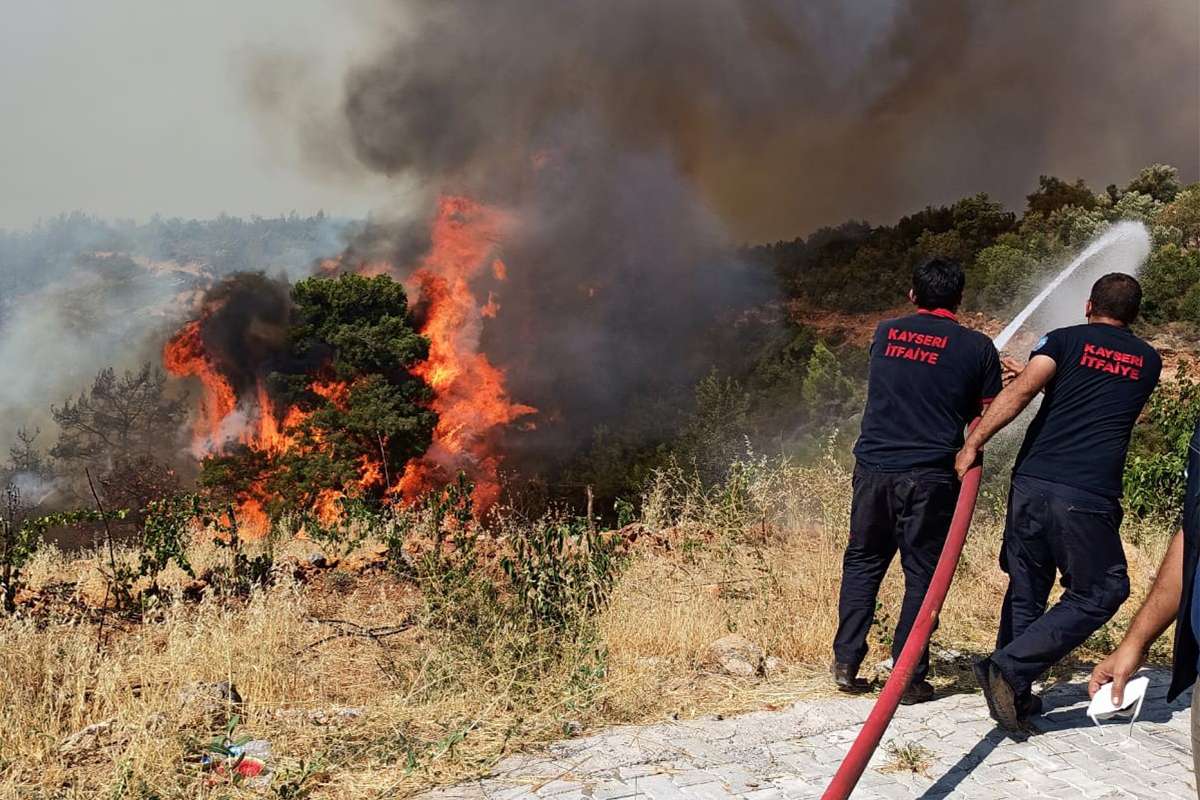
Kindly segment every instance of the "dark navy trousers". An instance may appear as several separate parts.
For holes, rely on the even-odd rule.
[[[1119,500],[1062,484],[1016,474],[1012,481],[1000,563],[1010,580],[1003,604],[996,651],[991,658],[1018,694],[1027,695],[1033,682],[1110,620],[1130,593],[1126,562],[1119,531],[1123,513]],[[1047,611],[1047,602],[1058,572],[1065,591],[1058,602]]]
[[[892,656],[898,657],[928,589],[949,528],[959,491],[959,482],[951,469],[921,468],[898,472],[873,471],[860,464],[854,471],[849,543],[844,555],[839,605],[839,623],[833,646],[836,662],[858,666],[868,653],[867,639],[875,616],[877,598],[881,583],[898,549],[905,578],[905,592],[892,643]],[[928,647],[914,672],[913,682],[923,680],[928,672]]]

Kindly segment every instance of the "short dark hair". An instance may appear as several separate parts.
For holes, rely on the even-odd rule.
[[[1123,273],[1110,273],[1100,278],[1092,287],[1090,298],[1093,314],[1116,319],[1125,324],[1132,324],[1139,314],[1142,297],[1142,290],[1140,284],[1133,276]]]
[[[915,300],[918,307],[928,309],[944,308],[953,311],[957,309],[961,302],[965,283],[965,276],[963,268],[957,260],[940,256],[928,259],[914,268],[913,272],[912,283]]]

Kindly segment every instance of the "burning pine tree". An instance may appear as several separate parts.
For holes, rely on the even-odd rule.
[[[366,277],[348,274],[333,278],[309,278],[293,286],[283,317],[269,305],[253,314],[230,312],[242,298],[235,292],[217,296],[200,319],[184,327],[166,346],[163,360],[175,374],[198,376],[204,385],[205,407],[197,422],[197,448],[209,450],[202,464],[201,485],[239,508],[244,526],[264,530],[269,516],[288,509],[314,513],[325,524],[339,517],[343,498],[380,504],[408,461],[429,449],[437,419],[429,386],[412,371],[428,357],[429,341],[415,331],[403,286],[386,276]],[[223,352],[218,339],[232,316],[242,327],[233,338],[240,342],[259,341],[258,351],[246,359],[250,375],[234,361],[244,352]]]

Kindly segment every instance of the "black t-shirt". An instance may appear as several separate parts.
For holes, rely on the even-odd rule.
[[[991,400],[1002,388],[1001,367],[996,349],[985,335],[961,326],[951,313],[926,311],[878,324],[871,347],[867,400],[860,437],[853,451],[860,464],[879,471],[896,471],[919,467],[953,467],[955,455],[963,443],[965,425],[979,413],[982,403]]]
[[[1175,628],[1172,681],[1168,693],[1168,700],[1172,701],[1183,691],[1192,686],[1196,678],[1200,649],[1197,639],[1196,592],[1197,565],[1200,560],[1200,424],[1197,424],[1189,448],[1186,476],[1186,490],[1182,526],[1184,541],[1182,590]]]
[[[1119,498],[1122,493],[1122,477],[1132,428],[1158,382],[1163,362],[1156,351],[1126,328],[1103,324],[1083,324],[1051,331],[1037,345],[1030,356],[1045,355],[1056,361],[1056,373],[1046,387],[1042,405],[1027,433],[1014,468],[1014,474],[1027,475]]]

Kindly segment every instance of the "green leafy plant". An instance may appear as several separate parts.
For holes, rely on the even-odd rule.
[[[614,511],[618,528],[623,528],[635,522],[637,518],[637,509],[634,503],[628,500],[621,498],[617,498],[614,503]]]
[[[165,568],[173,560],[188,576],[195,576],[186,554],[188,536],[197,521],[203,519],[206,510],[199,495],[190,494],[173,496],[152,501],[142,510],[139,555],[139,574],[152,577]]]
[[[35,526],[25,524],[25,507],[22,502],[19,488],[12,483],[6,487],[0,514],[0,589],[5,610],[11,612],[15,609],[14,600],[22,569],[35,552],[42,539],[40,530]]]
[[[244,543],[240,535],[240,525],[236,511],[232,505],[228,505],[223,513],[214,513],[211,508],[202,506],[205,512],[201,519],[203,524],[217,533],[213,540],[216,545],[230,552],[230,561],[223,573],[215,576],[226,591],[236,595],[247,595],[255,587],[269,583],[274,563],[270,534],[267,538],[267,550],[251,556],[245,551]]]
[[[527,618],[537,624],[563,627],[600,608],[606,600],[617,573],[616,542],[591,528],[585,521],[548,517],[511,540],[512,555],[502,559],[502,567],[512,587],[517,604]]]
[[[406,569],[420,585],[430,624],[440,629],[475,628],[480,620],[496,615],[498,594],[493,580],[478,569],[477,538],[480,530],[474,516],[473,483],[461,472],[454,482],[427,497],[414,520],[405,523],[407,534],[419,542],[417,552]]]
[[[423,558],[420,571],[423,576],[430,577],[441,574],[471,572],[476,565],[476,549],[477,527],[475,523],[473,495],[474,485],[461,471],[454,481],[426,498],[424,508],[425,527],[432,544]]]
[[[1200,383],[1182,375],[1172,384],[1160,387],[1149,403],[1143,422],[1136,429],[1124,478],[1126,509],[1138,516],[1156,516],[1169,519],[1176,517],[1182,507],[1189,444],[1200,416]]]

